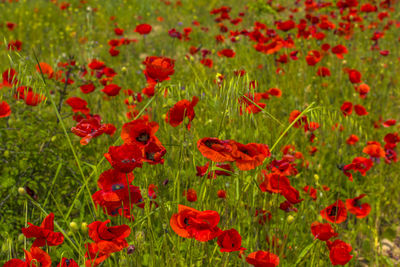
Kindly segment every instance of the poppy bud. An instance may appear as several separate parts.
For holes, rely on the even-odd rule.
[[[9,150],[5,150],[3,154],[4,157],[7,158],[8,158],[10,154]]]
[[[74,232],[78,231],[78,226],[76,222],[71,222],[70,225],[71,230]]]
[[[135,250],[135,246],[134,245],[130,245],[129,247],[128,245],[127,252],[128,256],[129,254],[133,254]]]
[[[51,138],[51,142],[52,142],[56,141],[57,137],[58,136],[54,136]]]
[[[126,72],[127,70],[127,68],[126,67],[122,67],[121,70],[122,72]]]
[[[24,235],[22,234],[21,233],[18,237],[18,242],[23,242],[24,240]]]
[[[314,177],[315,180],[318,181],[319,181],[319,177],[318,174],[315,174]]]
[[[85,222],[84,221],[81,225],[81,231],[85,233],[88,231],[88,224]]]
[[[290,224],[294,221],[295,217],[294,219],[294,216],[290,215],[287,217],[287,223]]]
[[[18,192],[21,196],[22,195],[26,194],[26,192],[25,188],[21,187],[18,188]]]

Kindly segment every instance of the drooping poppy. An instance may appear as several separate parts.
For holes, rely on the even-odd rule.
[[[41,226],[36,226],[28,222],[29,227],[25,228],[22,228],[22,233],[28,238],[36,238],[32,245],[34,247],[52,246],[56,246],[62,244],[64,240],[63,234],[59,232],[54,232],[54,214],[50,213],[42,222]]]
[[[344,222],[347,218],[347,211],[345,206],[342,200],[337,200],[335,203],[330,205],[321,211],[320,213],[322,217],[330,222],[339,224],[340,223]]]

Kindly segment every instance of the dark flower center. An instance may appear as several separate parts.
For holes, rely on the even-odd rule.
[[[147,143],[150,138],[150,136],[147,132],[143,132],[141,133],[140,133],[136,139],[139,142],[143,143]]]
[[[155,160],[154,155],[155,157],[155,153],[153,152],[146,152],[146,158],[150,160],[154,160],[153,161]]]
[[[337,215],[338,210],[336,206],[334,206],[334,208],[333,206],[329,212],[329,216],[331,216],[332,217]]]
[[[189,219],[186,217],[184,220],[184,224],[188,226],[189,224]]]

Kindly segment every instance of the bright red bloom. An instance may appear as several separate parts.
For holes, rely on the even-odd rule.
[[[242,239],[240,235],[236,229],[229,229],[231,230],[226,230],[224,231],[218,236],[217,243],[219,245],[221,253],[222,252],[226,252],[241,251],[246,250],[245,248],[241,247],[241,243]]]
[[[137,25],[134,31],[135,32],[136,32],[142,35],[145,35],[150,33],[152,29],[152,26],[148,24],[139,24],[141,25]]]
[[[72,259],[68,259],[64,257],[63,257],[61,261],[57,266],[58,267],[79,267],[79,265]]]
[[[258,252],[253,252],[247,256],[246,261],[250,264],[256,267],[275,267],[279,265],[279,257],[276,255],[267,251],[256,251]]]
[[[262,164],[265,159],[271,155],[268,146],[264,144],[250,143],[245,145],[234,141],[230,141],[232,148],[232,156],[235,162],[237,167],[241,170],[251,170]]]
[[[3,267],[38,267],[38,262],[40,265],[40,267],[51,267],[51,259],[49,255],[44,251],[37,247],[32,246],[30,250],[31,251],[28,251],[24,250],[25,254],[25,260],[16,259],[12,259],[4,264]]]
[[[80,86],[80,89],[82,93],[87,94],[93,92],[96,88],[93,83],[88,83],[90,84],[87,84]]]
[[[351,164],[346,165],[343,167],[343,171],[346,176],[348,176],[350,181],[353,181],[352,175],[349,171],[351,170],[360,172],[362,176],[365,176],[367,171],[373,166],[373,161],[370,159],[362,157],[357,157],[355,158],[354,158]]]
[[[67,104],[71,107],[73,112],[75,113],[77,112],[81,112],[85,114],[89,114],[90,110],[87,106],[88,103],[83,99],[78,97],[69,97],[66,101]]]
[[[343,54],[347,54],[348,52],[347,48],[345,46],[341,45],[336,45],[338,46],[333,47],[331,51],[332,51],[332,53],[336,55],[338,59],[343,59]]]
[[[338,235],[338,233],[336,233],[329,223],[320,223],[316,221],[311,224],[311,231],[315,238],[320,240],[322,241],[326,241],[333,237],[337,237]]]
[[[306,116],[302,116],[299,120],[297,120],[295,124],[292,126],[295,128],[299,128],[307,124],[307,118]],[[293,110],[290,114],[289,119],[289,123],[290,123],[294,122],[301,113],[301,112],[297,110]]]
[[[317,198],[317,190],[311,186],[308,185],[303,188],[303,190],[310,195],[310,197],[314,200],[318,199]]]
[[[361,73],[358,71],[354,69],[352,69],[348,71],[348,75],[351,82],[352,83],[360,83],[361,81]]]
[[[54,214],[50,213],[43,221],[40,227],[32,224],[28,222],[29,227],[25,228],[22,228],[22,233],[28,238],[36,238],[32,246],[35,247],[52,246],[56,246],[62,244],[64,240],[63,234],[59,232],[54,232]]]
[[[140,146],[145,146],[149,144],[155,137],[155,133],[159,130],[159,126],[157,122],[150,122],[145,118],[141,118],[124,124],[122,128],[121,135],[122,140],[126,143],[135,143]]]
[[[16,99],[23,99],[26,104],[32,106],[36,106],[40,103],[46,99],[46,97],[45,96],[38,93],[33,92],[33,90],[31,87],[21,86],[17,88],[16,93],[14,96]]]
[[[183,121],[186,116],[189,120],[189,122],[186,128],[190,129],[191,121],[194,119],[195,115],[194,108],[199,100],[197,96],[193,96],[192,101],[186,100],[186,99],[178,101],[168,112],[166,115],[165,121],[171,125],[171,126],[176,127],[180,125]]]
[[[86,251],[85,257],[89,259],[85,261],[85,266],[88,267],[93,267],[97,266],[111,255],[111,253],[117,252],[128,246],[128,245],[124,239],[117,239],[113,241],[102,241],[95,243],[89,243],[85,244]]]
[[[322,56],[320,52],[316,50],[313,50],[309,51],[306,57],[307,64],[311,66],[313,66],[317,64],[318,62],[322,60]]]
[[[359,140],[358,136],[357,136],[353,134],[351,135],[350,135],[348,139],[346,141],[347,144],[352,145],[356,144]]]
[[[326,77],[331,76],[331,72],[330,72],[329,68],[325,67],[319,67],[317,71],[317,75],[321,77]]]
[[[277,193],[282,193],[285,188],[290,187],[290,183],[289,179],[285,176],[281,175],[278,173],[270,173],[268,174],[266,170],[261,170],[262,176],[262,183],[260,184],[260,188],[262,192]]]
[[[37,66],[36,64],[36,69],[40,74],[40,72],[44,74],[43,75],[47,76],[49,79],[53,78],[54,74],[54,71],[52,67],[48,64],[44,62],[40,62]]]
[[[71,131],[76,135],[80,137],[84,137],[80,140],[81,145],[87,145],[90,141],[91,139],[101,135],[104,133],[112,136],[115,133],[116,129],[114,125],[110,124],[101,124],[101,118],[98,114],[93,116],[89,116],[85,119],[81,119],[76,126],[71,128]]]
[[[142,151],[139,146],[134,143],[130,144],[124,144],[120,146],[110,146],[108,152],[104,155],[109,162],[112,166],[112,167],[121,172],[125,173],[129,173],[133,171],[137,167],[141,168],[143,164],[142,161]]]
[[[172,215],[170,221],[170,225],[174,232],[178,235],[185,238],[194,238],[199,241],[206,242],[213,239],[219,235],[221,231],[217,226],[219,222],[220,218],[219,214],[215,211],[208,210],[204,211],[199,211],[189,207],[182,205],[178,205],[178,213]]]
[[[141,62],[147,67],[144,71],[145,77],[146,75],[147,80],[152,80],[156,82],[161,82],[165,80],[169,80],[170,79],[170,75],[174,74],[174,63],[175,61],[169,58],[165,57],[150,56],[145,59],[145,61]]]
[[[95,221],[88,225],[88,233],[90,238],[97,243],[101,241],[110,241],[112,242],[116,240],[121,240],[125,241],[126,245],[127,245],[125,238],[129,236],[131,232],[130,226],[126,225],[122,225],[109,227],[105,226],[111,221],[107,220],[103,222],[99,221]]]
[[[109,96],[114,96],[118,95],[120,90],[121,90],[121,87],[117,86],[119,85],[113,84],[109,84],[105,86],[101,91],[108,95]]]
[[[367,84],[363,83],[355,87],[356,92],[358,92],[360,97],[361,98],[365,98],[369,91],[370,91],[370,87]]]
[[[0,118],[2,118],[10,116],[11,112],[11,110],[9,104],[5,101],[0,101]]]
[[[354,107],[355,111],[358,116],[363,116],[368,115],[368,113],[366,109],[361,105],[355,105]]]
[[[346,101],[342,104],[341,108],[342,114],[345,116],[351,115],[352,113],[353,108],[353,104],[351,102],[347,101]]]
[[[350,245],[341,240],[338,239],[333,242],[329,241],[327,241],[327,245],[330,251],[330,258],[332,265],[344,265],[348,263],[352,258],[353,256],[349,254],[351,252],[352,248]]]
[[[123,215],[128,218],[132,218],[130,211],[135,204],[140,207],[144,207],[142,196],[139,187],[130,185],[134,178],[132,173],[125,174],[114,169],[110,169],[101,174],[98,180],[99,191],[95,192],[92,196],[93,200],[96,205],[100,205],[107,214],[112,216]]]
[[[232,58],[234,57],[236,53],[231,49],[224,49],[222,50],[221,50],[217,52],[218,56],[222,57],[223,56],[228,58]]]
[[[344,204],[341,200],[337,200],[335,203],[322,210],[321,211],[320,213],[322,217],[332,223],[337,223],[337,224],[341,223],[345,221],[347,217],[347,212],[346,208]]]
[[[12,87],[12,85],[14,85],[18,83],[17,77],[17,74],[15,70],[11,68],[10,68],[5,71],[4,71],[2,75],[3,81],[2,85],[0,85],[0,90],[2,86],[8,87]]]
[[[373,142],[368,142],[366,147],[364,147],[362,152],[368,154],[370,157],[375,158],[381,158],[385,157],[385,152],[380,143],[372,141]]]
[[[363,218],[367,216],[370,212],[371,210],[371,206],[367,203],[361,204],[360,205],[359,200],[366,196],[366,194],[361,194],[361,195],[352,199],[347,199],[346,202],[346,207],[349,212],[355,215],[356,215],[357,218]]]
[[[218,198],[226,199],[226,195],[227,195],[225,190],[218,190],[217,194]]]
[[[13,40],[15,41],[10,41],[8,45],[8,50],[14,50],[21,51],[22,47],[22,42],[19,40]]]
[[[93,70],[100,70],[106,67],[105,63],[96,59],[93,59],[88,65],[89,68]]]
[[[213,64],[213,60],[208,58],[204,58],[206,59],[202,59],[201,58],[200,63],[209,68],[212,68]]]
[[[162,158],[166,153],[167,152],[165,148],[158,139],[157,137],[153,137],[151,141],[144,147],[142,158],[143,161],[148,163],[152,165],[158,164],[162,164],[164,163],[164,159]]]
[[[217,162],[234,161],[234,159],[232,155],[232,146],[229,141],[225,140],[220,140],[217,138],[207,137],[200,139],[197,143],[197,147],[203,156],[211,160],[212,161]]]
[[[286,32],[296,27],[296,25],[294,21],[292,20],[286,20],[288,21],[278,22],[277,25],[277,29],[282,31]]]

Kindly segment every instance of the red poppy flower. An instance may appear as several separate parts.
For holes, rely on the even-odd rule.
[[[249,254],[246,258],[247,263],[248,263],[256,267],[266,267],[266,266],[270,267],[274,267],[279,265],[279,257],[276,255],[267,251],[256,251],[258,252],[253,252]]]
[[[345,46],[341,45],[336,45],[338,46],[333,47],[331,51],[332,51],[332,53],[336,55],[338,59],[343,59],[343,54],[347,54],[348,52],[347,48]]]
[[[356,215],[357,218],[363,218],[367,216],[370,212],[371,211],[371,207],[368,203],[360,204],[359,200],[366,196],[366,194],[361,194],[361,195],[352,199],[347,199],[346,202],[346,207],[349,212],[355,215]]]
[[[335,203],[322,210],[321,211],[320,213],[322,217],[332,223],[337,223],[337,224],[341,223],[345,221],[347,217],[347,212],[346,208],[344,204],[341,200],[337,200]]]
[[[292,203],[291,203],[287,200],[283,201],[285,202],[280,203],[280,204],[279,208],[284,211],[286,212],[295,211],[293,212],[298,212],[298,209],[294,207]]]
[[[32,224],[28,222],[29,227],[25,228],[22,228],[22,233],[28,238],[36,238],[32,246],[35,247],[41,247],[46,245],[51,246],[56,246],[62,244],[64,240],[63,234],[59,232],[54,232],[54,214],[50,213],[43,221],[40,227]]]
[[[318,239],[322,241],[326,241],[333,237],[337,237],[338,235],[338,233],[336,233],[329,223],[321,223],[316,221],[311,224],[311,231],[315,238],[316,239]]]
[[[366,147],[364,147],[362,152],[367,154],[373,158],[376,158],[385,157],[385,152],[380,143],[379,142],[371,141],[373,142],[368,142]]]
[[[5,101],[0,101],[0,118],[2,118],[10,116],[11,112],[11,110],[9,104]]]
[[[79,267],[79,265],[72,259],[68,259],[64,257],[63,257],[61,261],[57,266],[58,267]]]
[[[360,97],[361,98],[365,98],[369,91],[370,91],[370,87],[367,84],[363,83],[355,87],[356,92],[358,92]]]
[[[342,104],[341,108],[342,114],[345,116],[351,115],[352,113],[353,108],[353,104],[351,102],[347,101],[346,101]]]
[[[97,243],[101,241],[110,241],[112,242],[116,240],[123,240],[127,245],[125,238],[129,236],[131,232],[130,226],[126,225],[122,225],[109,227],[105,226],[111,221],[107,220],[103,222],[99,221],[95,221],[88,225],[88,233],[90,238]]]
[[[376,12],[377,10],[377,6],[373,5],[369,3],[368,3],[361,5],[360,10],[361,12],[365,12],[367,13],[372,12]]]
[[[44,62],[40,62],[37,66],[36,64],[36,69],[40,74],[40,72],[44,74],[43,75],[47,76],[49,79],[53,78],[54,74],[54,71],[52,67],[48,64]]]
[[[106,66],[105,63],[96,59],[93,59],[88,65],[89,68],[93,70],[100,70],[104,68]]]
[[[368,115],[368,113],[366,109],[361,105],[355,105],[354,107],[355,111],[358,116],[363,116]]]
[[[21,51],[22,47],[22,42],[19,40],[13,40],[15,41],[10,41],[8,45],[8,50],[14,50]]]
[[[219,214],[215,211],[208,210],[206,211],[199,211],[189,207],[181,205],[178,205],[178,213],[172,215],[170,221],[170,225],[174,232],[178,235],[185,238],[194,238],[199,241],[206,242],[213,239],[219,235],[221,231],[217,226],[219,222],[220,218]]]
[[[224,231],[218,236],[217,243],[219,245],[221,253],[222,252],[226,252],[241,251],[246,250],[245,248],[241,247],[241,243],[242,239],[240,235],[236,229],[229,229],[231,230],[226,230]]]
[[[219,140],[218,138],[206,137],[201,139],[197,142],[197,147],[203,156],[209,159],[214,162],[234,161],[234,159],[231,153],[232,153],[232,146],[229,141],[225,140]]]
[[[346,165],[343,167],[343,171],[346,176],[348,176],[350,181],[353,181],[352,175],[349,171],[351,170],[360,172],[362,176],[365,176],[367,171],[373,166],[373,161],[370,159],[362,157],[357,157],[355,158],[354,158],[351,164]]]
[[[51,259],[49,255],[44,251],[37,247],[32,246],[30,250],[31,251],[28,251],[24,250],[25,254],[25,260],[16,259],[12,259],[6,262],[3,266],[4,267],[36,267],[39,262],[41,267],[51,267]]]
[[[347,144],[352,145],[356,144],[359,140],[358,136],[357,136],[353,134],[352,133],[346,141]]]
[[[282,193],[285,188],[290,187],[290,183],[289,179],[285,176],[281,175],[278,173],[270,173],[268,174],[266,170],[261,170],[263,182],[260,184],[260,188],[262,192],[277,193]]]
[[[298,190],[291,186],[287,186],[289,187],[284,187],[282,190],[281,195],[283,195],[286,199],[288,201],[292,204],[295,204],[299,203],[305,199],[300,199],[300,195],[298,191]]]
[[[123,29],[119,28],[114,28],[114,33],[119,36],[123,35],[124,31]]]
[[[16,84],[18,83],[17,76],[17,74],[15,70],[11,68],[10,68],[5,71],[4,71],[2,75],[3,81],[2,85],[0,85],[0,90],[2,86],[11,87]]]
[[[225,190],[218,190],[217,194],[218,198],[226,199],[226,195],[227,195]]]
[[[166,153],[167,152],[165,148],[158,139],[157,137],[153,137],[151,141],[144,147],[142,158],[143,161],[148,163],[152,165],[158,164],[162,164],[164,163],[164,159],[162,158]]]
[[[322,56],[320,52],[316,50],[313,50],[309,51],[306,57],[307,64],[311,66],[313,66],[317,64],[318,62],[322,60]]]
[[[354,69],[352,69],[348,71],[348,75],[351,82],[352,83],[360,83],[361,81],[361,73],[358,71]]]
[[[137,25],[134,31],[135,32],[136,32],[142,35],[149,34],[151,32],[152,28],[152,26],[148,24],[139,24],[141,25]]]
[[[85,267],[95,267],[108,258],[112,253],[117,252],[128,246],[128,245],[125,240],[117,239],[118,240],[110,241],[102,241],[95,243],[89,243],[85,244],[86,252],[84,257],[88,258],[85,263]]]
[[[186,196],[187,201],[192,202],[196,202],[197,200],[197,194],[195,190],[191,188],[186,191],[187,190],[184,190],[182,195],[185,196]]]
[[[92,83],[88,83],[90,84],[87,84],[80,86],[80,89],[82,93],[87,94],[93,92],[96,88],[94,84]]]
[[[288,21],[278,22],[277,23],[277,29],[282,31],[286,32],[296,27],[296,25],[294,21],[292,20],[286,20]]]
[[[396,124],[396,120],[394,119],[389,119],[385,121],[381,124],[385,127],[389,127],[392,126]]]
[[[251,170],[262,164],[265,159],[271,155],[268,146],[264,144],[250,143],[245,145],[234,141],[229,141],[232,148],[232,152],[231,154],[235,162],[237,167],[241,170]]]
[[[156,133],[159,128],[158,122],[149,122],[147,118],[142,118],[124,124],[122,128],[121,135],[122,140],[126,143],[134,143],[142,147],[148,145],[154,138]]]
[[[314,200],[318,199],[317,198],[317,190],[311,186],[308,185],[303,188],[303,190],[310,195],[310,197]]]
[[[147,80],[152,80],[156,82],[161,82],[165,80],[169,80],[170,79],[170,75],[174,74],[174,63],[175,61],[169,58],[165,57],[150,56],[145,59],[145,61],[141,62],[147,67],[144,71],[145,77],[146,75]]]
[[[115,133],[116,129],[114,125],[110,124],[101,124],[101,118],[98,114],[93,116],[89,116],[85,119],[81,119],[76,126],[71,128],[71,131],[76,135],[80,137],[84,137],[80,140],[81,145],[87,145],[90,141],[91,139],[99,136],[103,134],[104,133],[112,136]]]
[[[168,112],[166,115],[165,121],[171,125],[171,126],[176,127],[180,125],[183,121],[186,116],[189,120],[189,122],[187,126],[188,130],[190,129],[191,121],[194,119],[195,115],[194,108],[199,100],[197,96],[193,96],[192,101],[186,100],[186,99],[178,101]]]
[[[317,71],[317,75],[321,77],[326,77],[331,76],[331,72],[330,72],[329,68],[325,67],[319,67]]]
[[[348,263],[352,258],[353,256],[349,254],[351,252],[352,248],[350,245],[341,240],[338,239],[333,242],[329,241],[327,241],[327,245],[330,251],[330,258],[332,265],[344,265]]]
[[[307,118],[305,115],[298,120],[296,122],[293,126],[294,128],[298,128],[302,127],[302,126],[307,124]],[[297,118],[301,113],[301,112],[297,110],[293,110],[290,114],[289,119],[289,123],[291,123],[297,119]]]
[[[121,87],[117,86],[119,85],[113,84],[109,84],[105,86],[101,91],[108,95],[109,96],[114,96],[118,95],[120,90],[121,90]]]
[[[78,97],[69,97],[66,101],[67,104],[71,107],[73,112],[75,113],[77,112],[81,112],[85,114],[89,114],[90,110],[87,106],[88,103],[83,99]]]
[[[209,68],[212,68],[213,64],[213,60],[208,58],[204,58],[206,59],[202,59],[201,58],[200,63]]]
[[[232,58],[234,57],[236,53],[231,49],[224,49],[222,50],[221,50],[217,52],[218,56],[223,57],[223,56],[228,58]]]
[[[21,86],[17,88],[17,91],[15,95],[13,96],[17,99],[23,99],[26,104],[32,106],[36,106],[40,103],[46,99],[46,97],[45,96],[38,93],[33,92],[33,90],[31,87]]]
[[[11,31],[14,30],[17,25],[18,24],[16,24],[12,22],[6,22],[6,27],[9,28],[7,29]]]
[[[133,171],[137,167],[141,168],[143,164],[142,161],[142,151],[139,146],[134,143],[130,144],[124,144],[120,146],[110,146],[108,152],[104,154],[106,158],[112,166],[112,167],[121,172],[125,173],[129,173]]]

